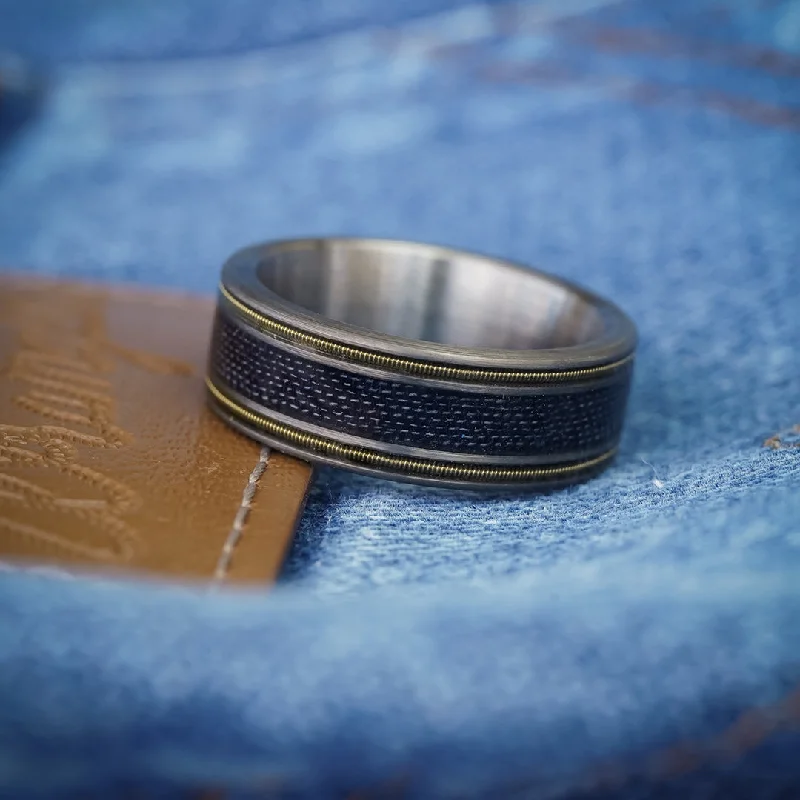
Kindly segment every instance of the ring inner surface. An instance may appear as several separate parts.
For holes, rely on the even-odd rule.
[[[465,348],[524,350],[551,349],[587,344],[601,336],[605,326],[602,310],[565,287],[517,267],[486,258],[420,246],[385,243],[335,241],[284,248],[274,246],[264,253],[258,268],[259,280],[280,298],[324,317],[389,335]]]

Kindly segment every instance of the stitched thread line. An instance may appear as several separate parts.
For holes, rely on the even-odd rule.
[[[762,446],[770,449],[777,450],[793,448],[800,448],[800,424],[796,424],[790,428],[779,432],[771,436],[764,441]]]
[[[796,730],[800,721],[800,686],[795,686],[791,692],[773,704],[749,709],[743,713],[721,732],[707,740],[694,741],[687,740],[653,753],[640,766],[608,765],[597,770],[576,788],[576,794],[600,791],[618,790],[638,779],[661,781],[676,779],[719,765],[730,764],[768,742],[771,738],[784,732]]]
[[[601,366],[568,370],[538,371],[509,371],[454,367],[413,359],[400,358],[343,344],[308,333],[265,316],[251,309],[231,294],[221,283],[218,289],[223,297],[243,315],[253,322],[258,329],[282,338],[349,361],[398,371],[419,376],[444,379],[493,383],[520,383],[531,382],[558,383],[591,377],[601,376],[619,369],[633,360],[633,353],[620,360]]]
[[[242,500],[234,518],[233,523],[220,553],[213,577],[213,582],[218,583],[226,579],[235,550],[243,535],[248,516],[261,478],[268,465],[270,450],[268,446],[263,446],[260,452],[259,459],[251,473],[242,494]]]

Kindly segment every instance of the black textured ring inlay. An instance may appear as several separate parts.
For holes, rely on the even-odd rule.
[[[208,386],[212,406],[223,418],[247,434],[300,457],[393,478],[468,487],[550,486],[576,482],[597,473],[612,460],[620,437],[631,376],[636,336],[632,322],[614,305],[572,284],[511,263],[445,248],[407,242],[358,239],[305,239],[270,243],[240,250],[224,265],[209,362]]]

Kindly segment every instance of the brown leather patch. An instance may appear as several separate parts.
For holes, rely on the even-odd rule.
[[[230,429],[207,410],[203,377],[214,303],[208,299],[52,281],[38,282],[0,275],[0,559],[21,558],[75,565],[138,569],[184,577],[264,581],[276,575],[304,501],[311,474],[310,464],[271,452]]]

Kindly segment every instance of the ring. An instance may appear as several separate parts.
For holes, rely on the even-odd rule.
[[[617,306],[575,285],[514,263],[432,245],[376,239],[318,238],[269,242],[238,251],[223,266],[206,382],[212,407],[225,421],[252,437],[300,458],[394,479],[468,488],[549,487],[578,482],[598,473],[614,458],[621,433],[632,372],[636,333],[633,323]]]

